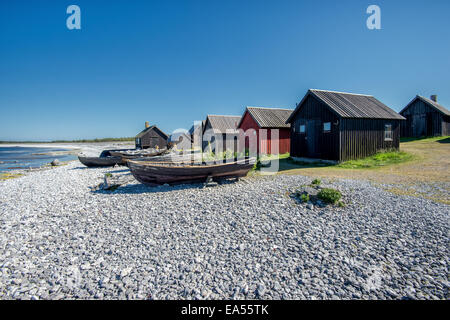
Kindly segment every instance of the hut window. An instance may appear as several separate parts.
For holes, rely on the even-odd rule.
[[[383,140],[387,141],[391,141],[393,140],[392,125],[390,124],[385,124],[385,139]]]
[[[324,122],[323,125],[323,131],[326,132],[330,132],[331,130],[331,123],[329,122]]]
[[[306,129],[306,126],[304,125],[300,125],[299,128],[299,132],[301,133],[305,133]]]

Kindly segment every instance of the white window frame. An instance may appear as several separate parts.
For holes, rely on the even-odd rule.
[[[386,123],[384,126],[384,141],[393,141],[393,137],[392,124],[390,123]]]
[[[324,122],[323,125],[323,131],[324,133],[328,133],[331,132],[331,122]],[[326,129],[325,126],[328,125],[329,127],[329,129]]]
[[[299,133],[301,134],[305,134],[306,132],[306,125],[304,124],[300,124],[299,127]],[[303,131],[302,129],[303,127]]]

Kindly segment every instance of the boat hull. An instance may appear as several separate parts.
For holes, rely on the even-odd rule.
[[[88,167],[108,167],[113,166],[117,164],[121,164],[123,160],[119,157],[85,157],[79,156],[78,158],[81,163]]]
[[[120,157],[122,161],[121,163],[125,165],[126,165],[127,161],[130,160],[146,157],[144,158],[159,156],[163,154],[168,151],[166,149],[162,149],[162,150],[155,151],[154,153],[144,153],[140,154],[138,153],[130,153],[114,151],[110,151],[111,156],[116,157]]]
[[[255,159],[247,159],[232,162],[212,165],[202,164],[195,164],[189,165],[178,163],[146,162],[129,160],[127,164],[136,180],[144,184],[152,186],[166,184],[195,183],[204,182],[209,178],[216,179],[237,178],[246,176],[249,171],[254,167]]]

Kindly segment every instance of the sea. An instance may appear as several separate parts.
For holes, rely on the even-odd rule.
[[[75,160],[77,156],[70,154],[65,154],[62,152],[70,151],[66,149],[56,148],[28,147],[0,147],[0,172],[5,172],[13,170],[22,169],[37,168],[50,163],[57,158],[60,161],[66,161]]]

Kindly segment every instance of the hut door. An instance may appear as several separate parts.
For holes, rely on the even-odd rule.
[[[312,157],[312,158],[320,156],[319,155],[319,139],[320,121],[318,120],[309,120],[311,121],[307,121],[306,136],[307,142],[308,157]]]
[[[416,137],[425,136],[426,134],[426,128],[425,115],[421,114],[414,114],[412,119],[413,125],[413,135]]]

